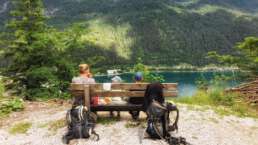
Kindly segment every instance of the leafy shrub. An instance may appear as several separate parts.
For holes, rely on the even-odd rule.
[[[28,99],[41,98],[45,98],[51,96],[55,97],[58,96],[56,92],[58,92],[59,81],[55,75],[54,76],[55,70],[52,68],[46,67],[43,67],[39,68],[33,68],[29,70],[26,72],[27,86],[27,92],[26,97],[27,95]]]
[[[58,71],[56,73],[57,78],[60,80],[59,87],[60,91],[62,92],[66,92],[68,87],[69,87],[70,82],[73,77],[76,73],[78,71],[74,69],[78,67],[75,67],[75,66],[72,62],[68,61],[65,59],[59,59],[61,60],[57,60],[56,64]]]
[[[226,85],[228,81],[234,79],[232,77],[223,75],[215,75],[215,77],[211,80],[210,85],[210,86],[214,88],[215,86],[215,88],[224,89],[226,88]]]
[[[19,98],[5,99],[2,98],[0,101],[0,117],[1,117],[5,116],[14,111],[19,111],[23,109],[24,107],[24,105],[22,99]]]
[[[237,97],[236,94],[229,93],[225,93],[224,91],[226,87],[227,81],[231,79],[232,78],[222,75],[216,75],[210,82],[203,76],[200,77],[196,82],[197,85],[199,90],[198,90],[197,94],[193,96],[196,100],[202,100],[204,104],[214,105],[218,105],[231,106],[233,105],[236,97]],[[190,100],[192,100],[191,97]]]
[[[207,93],[209,94],[207,94],[215,106],[216,105],[231,106],[235,103],[236,94],[230,93],[225,93],[222,89],[214,88]]]
[[[193,96],[188,97],[188,96],[175,99],[176,102],[194,105],[207,105],[215,107],[215,111],[220,114],[223,115],[230,115],[232,114],[243,117],[249,116],[247,117],[257,117],[257,113],[253,107],[248,105],[245,101],[240,95],[235,93],[225,92],[224,88],[223,87],[219,87],[215,85],[209,86],[209,90],[199,89],[195,95]],[[215,84],[218,84],[217,80]]]
[[[69,97],[67,90],[69,84],[69,80],[71,80],[73,72],[72,73],[71,68],[68,67],[64,64],[59,64],[61,69],[57,68],[46,67],[34,68],[31,69],[26,72],[27,84],[27,89],[26,93],[27,99],[33,100],[38,99],[59,98],[65,98]]]
[[[138,72],[142,72],[143,74],[143,81],[148,82],[163,82],[165,81],[163,76],[158,74],[152,73],[148,70],[147,66],[145,66],[142,62],[141,64],[141,59],[138,59],[138,63],[135,65],[134,66],[132,71],[135,73]]]
[[[220,55],[215,51],[210,52],[208,53],[209,57],[214,59],[220,63],[224,64],[225,65],[233,65],[237,66],[243,70],[250,72],[254,77],[258,75],[258,57],[257,59],[258,53],[258,37],[248,37],[243,40],[245,41],[236,44],[235,49],[236,52],[235,55]]]
[[[209,85],[209,83],[207,79],[206,79],[202,74],[200,78],[197,78],[199,79],[195,82],[198,88],[198,89],[207,90]]]
[[[4,88],[4,84],[0,79],[0,117],[6,116],[7,115],[13,111],[18,111],[23,109],[24,108],[22,99],[16,98],[17,97],[11,98],[7,98],[3,96],[4,90],[5,90]]]

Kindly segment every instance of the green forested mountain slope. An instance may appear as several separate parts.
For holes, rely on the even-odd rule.
[[[60,29],[69,27],[76,22],[85,23],[88,31],[82,36],[82,40],[88,41],[97,46],[95,49],[107,50],[115,53],[117,56],[112,58],[112,63],[134,63],[138,57],[143,58],[144,62],[151,65],[156,64],[172,65],[182,63],[187,63],[195,65],[204,65],[210,62],[206,58],[207,52],[215,50],[221,53],[234,53],[232,47],[238,42],[249,36],[258,36],[258,0],[43,0],[46,7],[46,13],[49,17],[48,23]],[[0,0],[0,14],[1,26],[8,18],[8,9],[11,7],[7,0]]]

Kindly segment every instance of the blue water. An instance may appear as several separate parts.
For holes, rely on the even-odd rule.
[[[237,85],[241,82],[238,79],[239,72],[228,71],[226,72],[155,72],[158,74],[162,75],[167,83],[178,83],[179,96],[191,96],[195,94],[197,90],[197,84],[196,82],[201,78],[205,78],[205,80],[209,81],[213,80],[215,76],[221,75],[229,77],[231,77],[231,79],[227,81],[224,85],[227,87],[232,87]],[[112,77],[108,76],[96,76],[95,78],[97,82],[101,83],[110,82]],[[120,75],[124,82],[133,82],[133,74],[129,73],[125,73]]]

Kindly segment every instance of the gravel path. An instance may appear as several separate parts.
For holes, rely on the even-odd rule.
[[[189,109],[187,106],[181,105],[179,106],[180,112],[179,129],[178,133],[173,134],[176,136],[181,136],[185,137],[187,141],[194,145],[258,145],[258,120],[251,118],[241,118],[234,116],[227,116],[223,117],[210,110],[201,111]],[[25,111],[13,113],[10,117],[0,121],[1,125],[0,132],[0,145],[62,145],[61,139],[67,128],[62,126],[54,132],[48,125],[49,123],[57,120],[64,119],[66,109],[71,106],[67,104],[45,103],[27,103]],[[139,135],[145,130],[141,127],[127,128],[126,125],[131,118],[126,112],[121,114],[121,121],[108,125],[97,124],[96,131],[100,136],[100,140],[97,142],[91,139],[87,139],[75,140],[70,143],[72,145],[136,145],[140,144],[140,139]],[[32,127],[24,134],[18,134],[14,135],[9,133],[10,128],[15,124],[21,122],[27,122],[32,122]],[[142,145],[165,145],[165,142],[158,140],[142,139]],[[107,116],[107,113],[100,113],[99,116]],[[146,117],[142,112],[141,117],[142,118]]]

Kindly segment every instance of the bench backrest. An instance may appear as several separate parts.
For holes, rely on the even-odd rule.
[[[101,83],[98,83],[94,84],[71,84],[70,88],[72,95],[77,96],[84,96],[85,105],[88,106],[89,106],[90,101],[90,97],[96,96],[105,97],[144,97],[144,95],[146,88],[149,83],[114,83],[110,84],[110,90],[105,90],[103,87],[103,85],[107,85],[108,84]],[[177,83],[163,83],[164,87],[164,97],[173,97],[177,96]]]

